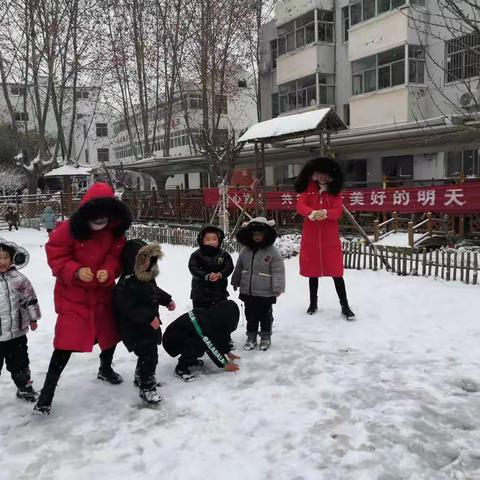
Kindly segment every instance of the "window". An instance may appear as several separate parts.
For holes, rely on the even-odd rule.
[[[397,48],[383,52],[377,55],[378,67],[378,89],[389,88],[396,85],[405,84],[405,47],[402,46]]]
[[[83,99],[88,99],[89,97],[89,91],[85,90],[76,90],[74,93],[76,100]]]
[[[480,177],[480,156],[478,150],[468,150],[461,152],[447,152],[446,171],[446,177],[460,177],[462,173],[468,177]]]
[[[343,35],[343,42],[347,42],[348,41],[349,27],[349,7],[347,6],[342,8],[342,15]]]
[[[350,105],[348,104],[344,104],[343,107],[343,119],[344,123],[348,126],[350,125]]]
[[[277,39],[270,41],[270,51],[272,68],[275,69],[277,65],[278,49]]]
[[[193,110],[198,110],[202,109],[202,98],[199,96],[190,96],[189,99],[189,108]]]
[[[388,179],[392,180],[413,179],[413,156],[409,155],[404,156],[386,157],[382,157],[382,163],[383,175],[387,177]]]
[[[366,159],[354,159],[352,160],[346,160],[340,161],[340,166],[343,171],[345,180],[345,184],[346,188],[361,188],[366,186],[367,178],[367,163]]]
[[[24,86],[20,86],[16,85],[10,87],[10,91],[11,95],[18,96],[25,96],[26,92],[26,90]]]
[[[381,14],[395,9],[407,4],[406,0],[359,0],[350,5],[350,13],[351,25],[355,25]],[[418,0],[417,4],[419,5],[424,4],[424,0]]]
[[[29,118],[29,117],[27,112],[15,112],[15,121],[22,122],[28,122]]]
[[[272,118],[274,118],[278,116],[279,114],[279,97],[278,93],[274,93],[276,94],[272,94]]]
[[[98,162],[108,162],[109,160],[109,149],[107,148],[101,148],[97,149],[97,156]]]
[[[278,39],[276,43],[276,52],[273,40],[271,43],[271,47],[272,64],[275,69],[276,63],[276,56],[273,54],[282,55],[313,43],[316,41],[330,43],[334,43],[334,15],[333,11],[321,10],[317,10],[318,28],[318,39],[315,38],[315,9],[286,24],[280,26],[277,30]]]
[[[356,95],[376,90],[376,56],[374,55],[357,61],[352,63],[352,79],[353,95]]]
[[[108,137],[108,127],[107,123],[97,123],[96,126],[96,133],[97,137]]]
[[[425,52],[423,47],[419,46],[409,46],[409,83],[424,84],[425,82]]]
[[[475,33],[467,35],[450,40],[446,42],[446,83],[471,78],[480,75],[480,33]]]
[[[116,135],[120,133],[122,131],[126,130],[126,124],[125,120],[120,120],[122,121],[115,122],[113,127],[114,131],[114,135]]]
[[[85,150],[85,161],[88,165],[89,161],[89,152],[88,148],[86,149]]]
[[[215,101],[216,105],[215,105],[217,113],[226,114],[228,113],[228,104],[227,97],[225,96],[216,95],[215,97]]]

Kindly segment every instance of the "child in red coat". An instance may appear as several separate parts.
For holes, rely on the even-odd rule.
[[[70,357],[72,352],[90,352],[96,342],[101,349],[98,378],[114,384],[121,383],[123,378],[112,369],[112,360],[116,345],[120,339],[112,313],[112,293],[115,282],[121,271],[120,256],[125,243],[125,232],[131,224],[132,218],[127,206],[115,198],[111,187],[104,183],[96,183],[87,192],[83,198],[77,211],[73,213],[70,219],[62,223],[51,233],[46,249],[48,263],[56,279],[54,294],[55,309],[58,315],[55,330],[54,349],[43,388],[35,408],[39,412],[49,414],[57,382]]]
[[[338,221],[343,212],[341,192],[343,185],[343,175],[338,164],[330,159],[321,157],[312,160],[305,165],[298,177],[295,184],[296,191],[300,194],[297,203],[297,212],[304,217],[303,227],[300,250],[300,274],[309,278],[310,302],[307,313],[313,315],[317,310],[318,277],[328,276],[333,278],[335,286],[341,305],[342,313],[347,320],[355,320],[355,316],[348,303],[343,275],[343,257],[339,235]]]

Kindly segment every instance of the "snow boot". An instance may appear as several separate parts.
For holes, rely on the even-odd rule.
[[[350,308],[348,304],[344,305],[342,305],[342,314],[345,318],[345,320],[350,321],[355,321],[356,319],[356,317],[352,310]]]
[[[175,369],[175,375],[182,380],[186,382],[192,381],[196,378],[195,374],[191,373],[191,372],[188,367],[180,366],[176,365],[178,366]]]
[[[254,350],[257,346],[257,333],[247,332],[247,339],[245,343],[243,349],[249,351]]]
[[[34,413],[44,415],[49,415],[51,411],[51,404],[49,405],[39,405],[38,402],[37,403],[34,407]]]
[[[259,349],[263,351],[265,351],[269,349],[271,345],[271,333],[269,332],[260,332],[260,340]]]
[[[196,359],[189,363],[188,367],[190,368],[193,367],[203,367],[204,365],[204,361],[201,359]]]
[[[38,397],[38,393],[34,390],[31,384],[30,384],[26,386],[18,389],[16,394],[17,398],[22,399],[29,402],[34,402],[36,401]]]
[[[139,396],[146,402],[150,404],[156,404],[160,403],[163,399],[161,395],[157,392],[156,386],[152,387],[146,387],[148,388],[142,387],[140,389]]]
[[[138,368],[137,367],[134,374],[134,378],[133,383],[135,387],[140,387],[140,373]],[[156,387],[161,387],[162,385],[161,383],[156,381]]]
[[[100,358],[100,365],[98,373],[97,378],[103,381],[106,381],[112,384],[119,384],[123,382],[123,379],[121,375],[117,373],[113,370],[111,365],[111,361]]]
[[[311,295],[310,298],[310,304],[307,310],[307,314],[312,315],[317,312],[318,307],[317,302],[318,300],[317,295]]]

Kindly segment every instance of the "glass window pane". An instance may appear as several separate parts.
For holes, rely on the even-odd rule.
[[[410,60],[409,63],[409,83],[419,83],[418,80],[418,75],[417,62],[414,60]]]
[[[447,156],[446,175],[448,177],[455,177],[460,175],[462,160],[462,152],[448,152]]]
[[[295,36],[294,32],[287,34],[287,52],[289,52],[295,50]]]
[[[361,3],[357,3],[350,6],[350,11],[351,25],[359,24],[362,20],[362,10]]]
[[[378,87],[379,89],[388,88],[391,86],[391,72],[390,65],[387,65],[382,67],[378,69]]]
[[[363,19],[364,21],[369,19],[375,16],[375,0],[363,0]]]
[[[306,44],[309,44],[315,42],[315,30],[314,23],[310,23],[305,27],[306,33]]]
[[[417,61],[418,76],[417,77],[417,83],[422,84],[426,83],[425,82],[425,62],[423,61]]]
[[[333,86],[328,86],[327,89],[327,103],[330,105],[334,105],[335,103],[335,87]]]
[[[319,103],[321,105],[326,105],[328,104],[327,91],[327,87],[325,86],[320,86],[319,93],[320,94]]]
[[[409,58],[415,58],[424,59],[425,57],[425,53],[424,48],[420,46],[410,45],[409,48]]]
[[[295,24],[297,29],[300,27],[305,25],[311,22],[314,22],[314,10],[311,10],[311,11],[299,17],[295,20]]]
[[[305,30],[306,29],[302,28],[296,31],[296,49],[305,45]]]
[[[281,55],[286,53],[286,37],[280,37],[278,40],[278,55]]]
[[[400,61],[395,63],[391,65],[392,79],[392,86],[404,84],[405,82],[405,63],[404,61]]]
[[[376,90],[376,70],[369,70],[364,73],[365,91],[366,92],[368,92]]]
[[[406,4],[405,0],[392,0],[392,9],[397,8],[401,6]]]
[[[391,6],[391,1],[389,0],[377,0],[377,8],[378,14],[380,14],[390,10]]]
[[[312,86],[313,85],[315,85],[316,81],[316,76],[314,75],[310,75],[312,76],[305,77],[301,79],[300,78],[297,82],[298,89],[300,89]]]
[[[326,24],[321,22],[318,22],[318,40],[322,42],[326,42]]]
[[[333,24],[326,24],[326,33],[325,31],[326,42],[330,43],[334,43],[333,28]]]
[[[287,112],[287,95],[284,95],[280,96],[280,113],[284,113]]]
[[[303,108],[307,106],[306,90],[304,89],[297,91],[297,108]]]
[[[294,22],[290,22],[288,23],[283,25],[278,28],[278,36],[280,36],[290,33],[294,30]]]
[[[307,105],[310,106],[315,106],[317,102],[316,97],[316,86],[314,85],[310,87],[309,86],[306,90],[307,94]]]
[[[353,90],[353,95],[358,95],[363,93],[363,74],[358,74],[353,76],[352,82]]]
[[[292,92],[288,94],[288,111],[293,110],[297,108],[296,105],[296,92]]]
[[[334,16],[333,11],[319,10],[318,11],[317,16],[319,21],[332,22],[334,21]]]
[[[378,54],[378,65],[384,65],[402,59],[404,59],[405,54],[405,50],[404,46],[401,46]]]
[[[359,73],[365,70],[372,69],[370,68],[375,68],[376,64],[376,56],[374,55],[354,62],[352,62],[352,71],[354,74]]]
[[[464,174],[467,176],[473,176],[474,174],[474,150],[468,150],[463,152],[463,162]]]

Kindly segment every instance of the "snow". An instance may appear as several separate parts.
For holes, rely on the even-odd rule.
[[[225,479],[280,480],[463,480],[480,478],[480,431],[479,354],[480,326],[477,313],[480,309],[479,287],[418,277],[400,277],[383,272],[346,271],[346,283],[351,305],[359,320],[350,324],[341,319],[332,280],[320,279],[320,312],[307,317],[307,281],[298,276],[297,257],[286,261],[288,291],[274,308],[274,330],[270,352],[243,352],[245,324],[243,318],[233,337],[241,356],[239,373],[220,372],[207,358],[205,370],[195,382],[183,383],[172,375],[175,362],[159,347],[158,377],[165,400],[157,410],[142,408],[132,381],[136,358],[119,345],[115,358],[115,368],[126,377],[119,387],[97,381],[98,349],[90,354],[74,354],[60,381],[50,417],[32,416],[32,406],[15,398],[15,389],[5,369],[0,379],[0,462],[2,479],[124,479],[167,478],[171,480]],[[55,318],[52,299],[53,279],[46,264],[43,246],[47,238],[46,232],[22,229],[18,232],[2,232],[2,236],[27,248],[32,256],[24,272],[34,282],[44,315],[37,331],[29,333],[29,350],[35,388],[40,388],[50,359]],[[190,307],[188,261],[192,248],[166,245],[158,284],[174,295],[177,312],[162,311],[163,327]]]
[[[381,239],[377,242],[374,243],[377,245],[397,247],[409,247],[408,238],[408,233],[402,232],[396,232],[398,233],[393,233]],[[414,234],[414,241],[418,240],[424,236],[423,232],[422,234]],[[373,236],[368,237],[373,241],[374,240]]]
[[[64,165],[51,171],[44,176],[48,177],[52,177],[73,176],[90,176],[92,168],[90,167],[79,166],[69,165]]]
[[[332,109],[327,108],[307,112],[280,117],[258,123],[249,128],[238,140],[238,142],[245,142],[255,140],[263,139],[313,130],[317,129],[319,125],[327,115],[336,115]],[[339,118],[335,119],[342,125],[344,124]]]

